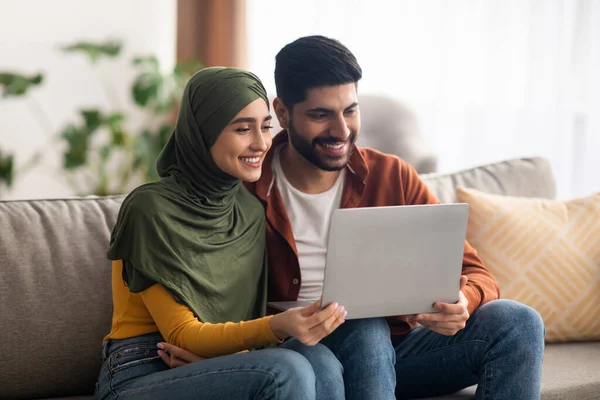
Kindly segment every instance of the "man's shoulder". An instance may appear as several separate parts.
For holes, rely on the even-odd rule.
[[[361,155],[366,165],[370,171],[386,172],[401,171],[406,168],[409,168],[408,163],[401,158],[395,155],[385,153],[372,148],[357,147],[358,151]]]

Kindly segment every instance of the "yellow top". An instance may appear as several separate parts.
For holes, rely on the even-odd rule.
[[[199,321],[187,306],[177,303],[171,294],[160,284],[155,284],[142,292],[138,293],[131,293],[122,278],[123,263],[120,259],[112,262],[113,315],[111,332],[104,339],[122,339],[158,331],[167,342],[203,357],[213,357],[236,353],[265,345],[281,343],[270,328],[269,319],[273,316],[267,316],[259,319],[235,323],[231,322],[214,324]]]

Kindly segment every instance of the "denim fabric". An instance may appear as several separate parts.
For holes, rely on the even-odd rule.
[[[384,319],[378,318],[347,321],[315,347],[304,346],[294,339],[283,344],[288,348],[303,354],[313,366],[316,377],[317,394],[333,399],[339,398],[380,400],[429,397],[449,394],[478,383],[477,400],[531,400],[540,398],[541,371],[544,348],[544,328],[540,315],[531,308],[509,300],[496,300],[480,307],[470,317],[465,328],[453,336],[440,335],[422,327],[415,328],[408,335],[390,340],[389,328]]]
[[[295,352],[284,348],[273,348],[213,358],[170,369],[163,362],[157,354],[156,344],[163,340],[159,334],[155,333],[122,340],[110,340],[105,343],[103,353],[104,360],[99,377],[95,398],[99,400],[122,399],[208,399],[270,399],[285,400],[315,399],[315,376],[312,367],[306,358]]]
[[[541,317],[534,309],[510,300],[496,300],[479,307],[470,317],[465,328],[453,336],[443,336],[421,327],[415,329],[408,335],[396,343],[397,362],[396,366],[397,384],[397,398],[411,398],[426,397],[451,393],[474,384],[478,384],[476,395],[477,400],[539,400],[541,387],[541,375],[544,350],[544,337],[545,331]]]

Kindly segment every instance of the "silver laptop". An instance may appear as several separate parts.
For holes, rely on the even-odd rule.
[[[434,312],[433,303],[439,301],[450,303],[457,303],[459,289],[468,216],[468,204],[450,204],[420,205],[341,209],[334,211],[330,224],[322,298],[323,306],[335,302],[343,305],[348,313],[346,319],[364,318]],[[280,310],[309,305],[311,301],[269,302],[270,307]]]

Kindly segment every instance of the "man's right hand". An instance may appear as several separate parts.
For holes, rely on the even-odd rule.
[[[347,314],[344,307],[334,303],[328,305],[325,309],[321,310],[321,300],[320,300],[308,306],[289,309],[270,318],[270,325],[273,332],[279,339],[283,340],[289,337],[293,337],[297,339],[305,345],[314,346],[340,326],[344,321]]]

